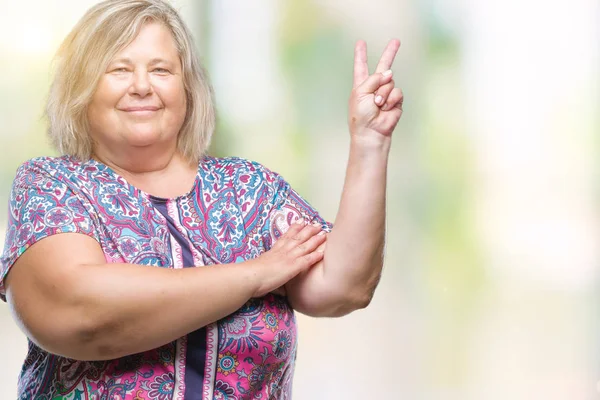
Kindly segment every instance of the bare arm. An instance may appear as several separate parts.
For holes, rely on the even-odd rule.
[[[382,271],[385,228],[386,185],[388,158],[391,142],[391,135],[402,113],[402,92],[394,86],[390,68],[399,46],[399,42],[391,41],[380,60],[376,73],[369,76],[366,61],[366,49],[361,41],[357,45],[355,59],[355,75],[354,86],[350,100],[349,124],[351,135],[350,151],[341,201],[332,232],[328,235],[324,259],[317,266],[297,276],[286,285],[288,296],[293,307],[304,314],[315,316],[340,316],[367,306],[371,300]]]
[[[228,315],[234,312],[252,297],[260,297],[280,286],[297,274],[313,265],[322,258],[322,253],[314,251],[324,240],[323,236],[315,235],[319,229],[296,225],[272,249],[254,260],[241,263],[182,269],[177,270],[129,264],[106,264],[102,250],[95,240],[83,234],[61,234],[48,237],[31,246],[16,262],[6,278],[7,298],[21,327],[32,340],[47,351],[80,360],[111,359],[156,348]]]
[[[307,315],[337,317],[367,306],[371,299],[382,270],[385,229],[385,185],[386,169],[384,165],[388,158],[383,154],[371,153],[357,146],[351,150],[342,198],[333,229],[328,235],[324,259],[313,268],[291,280],[286,286],[288,298],[295,309]]]

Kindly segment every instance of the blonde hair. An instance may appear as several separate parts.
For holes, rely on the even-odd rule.
[[[206,153],[215,125],[215,114],[212,89],[206,74],[198,59],[190,32],[174,8],[163,0],[106,0],[89,9],[62,43],[56,57],[56,67],[46,106],[46,115],[49,121],[48,133],[55,148],[63,155],[70,155],[86,161],[92,154],[92,144],[87,117],[87,110],[101,76],[115,54],[133,41],[144,24],[148,22],[162,23],[171,31],[180,56],[187,103],[186,116],[178,136],[178,149],[187,160],[197,161]]]

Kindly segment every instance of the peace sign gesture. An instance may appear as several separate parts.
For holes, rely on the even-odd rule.
[[[366,46],[365,41],[358,41],[355,48],[354,71],[353,87],[349,102],[349,123],[351,136],[358,137],[390,138],[392,133],[402,114],[403,93],[400,88],[395,88],[391,68],[392,64],[400,46],[400,42],[396,38],[389,42],[380,59],[374,74],[369,75]]]

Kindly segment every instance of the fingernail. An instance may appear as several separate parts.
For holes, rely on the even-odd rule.
[[[392,73],[393,73],[391,69],[385,71],[381,74],[385,77],[388,77],[392,75]]]
[[[318,233],[318,236],[321,236],[326,234],[326,231],[322,231]]]
[[[303,218],[299,218],[295,223],[301,225],[305,222],[304,221]]]
[[[377,95],[375,99],[376,104],[381,104],[382,100],[383,102],[383,97],[381,95]]]

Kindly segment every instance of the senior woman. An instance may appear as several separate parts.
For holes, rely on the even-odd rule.
[[[387,47],[374,74],[369,75],[364,41],[356,44],[354,82],[349,104],[350,154],[340,208],[333,228],[277,174],[257,163],[238,158],[216,159],[205,154],[215,122],[210,86],[196,56],[189,31],[171,5],[159,0],[107,0],[90,9],[67,37],[58,53],[58,66],[47,104],[50,137],[62,156],[37,158],[24,163],[18,170],[11,193],[9,223],[0,272],[0,296],[9,302],[15,318],[29,338],[29,348],[19,381],[18,396],[22,399],[289,399],[297,344],[294,310],[312,316],[341,316],[368,305],[381,273],[384,238],[386,169],[392,131],[401,116],[402,92],[394,86],[390,68],[400,43],[394,39]]]

